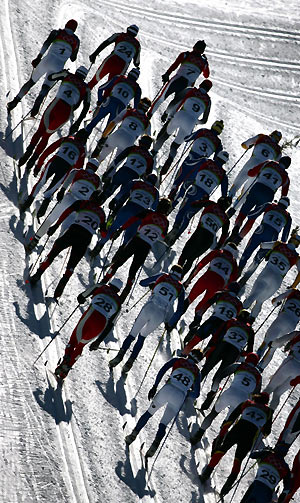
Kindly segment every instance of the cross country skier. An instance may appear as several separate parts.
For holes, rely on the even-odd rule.
[[[131,219],[120,228],[123,230],[136,222],[134,221],[141,219],[137,232],[126,245],[122,245],[112,259],[110,267],[103,279],[104,282],[108,281],[125,262],[133,255],[133,260],[129,270],[126,286],[122,292],[123,298],[127,295],[132,287],[135,276],[140,267],[143,265],[146,258],[154,244],[159,240],[163,240],[168,228],[168,222],[167,215],[170,210],[170,200],[167,198],[160,198],[156,211],[150,210],[145,210]]]
[[[58,204],[53,209],[27,245],[25,247],[27,253],[30,253],[36,246],[43,235],[47,232],[49,228],[61,215],[69,207],[77,200],[87,200],[91,198],[92,193],[98,189],[101,183],[100,178],[95,172],[99,166],[97,159],[90,159],[87,164],[85,169],[72,169],[64,181],[60,190],[57,194],[57,198]],[[64,222],[61,230],[62,232],[74,222],[76,218],[76,213],[72,212],[68,218]],[[65,196],[65,191],[70,186],[69,190]]]
[[[289,351],[289,355],[286,357],[273,375],[265,389],[266,392],[273,393],[272,399],[270,406],[274,411],[279,403],[281,397],[291,386],[293,387],[300,383],[300,331],[295,331],[291,333],[283,336],[276,341],[276,345],[286,344],[286,348],[285,351]]]
[[[152,143],[152,138],[148,135],[143,135],[138,142],[140,144],[125,148],[120,154],[116,156],[114,160],[102,176],[102,180],[104,184],[101,197],[101,201],[104,202],[116,191],[118,187],[122,186],[122,190],[126,186],[129,181],[149,175],[152,171],[154,166],[154,161],[153,157],[149,151]],[[124,159],[125,161],[121,167],[116,171],[117,168]]]
[[[174,225],[167,238],[167,243],[171,246],[187,227],[191,219],[199,210],[203,205],[203,201],[209,198],[210,194],[217,189],[218,186],[221,185],[221,193],[223,198],[227,197],[228,179],[223,166],[229,159],[229,154],[225,151],[221,151],[215,156],[214,160],[205,158],[199,160],[195,166],[192,175],[185,183],[181,189],[177,197],[177,201],[182,197],[184,197],[175,219]]]
[[[171,267],[170,273],[161,273],[143,280],[139,284],[144,287],[149,286],[152,291],[150,299],[144,304],[131,329],[129,334],[124,341],[116,357],[109,362],[110,368],[114,367],[120,363],[133,341],[138,337],[130,356],[122,370],[122,374],[127,374],[132,366],[143,346],[146,338],[149,335],[162,323],[167,321],[174,314],[173,306],[176,300],[178,301],[178,308],[183,305],[184,299],[184,289],[181,282],[182,272],[182,267],[176,264]]]
[[[219,376],[218,378],[213,381],[211,390],[209,394],[216,396],[219,389],[220,383],[223,379],[233,374],[234,374],[233,380],[228,389],[222,392],[210,413],[205,418],[196,432],[191,439],[192,445],[198,443],[207,429],[208,429],[220,412],[227,408],[229,408],[227,416],[239,405],[251,397],[252,394],[256,394],[260,392],[261,388],[262,377],[260,372],[256,366],[258,362],[259,358],[257,354],[252,352],[247,355],[244,363],[234,363],[225,368]]]
[[[29,81],[25,83],[12,101],[7,104],[8,113],[15,108],[20,101],[37,82],[42,76],[46,74],[46,76],[40,92],[30,113],[33,118],[38,112],[43,100],[51,88],[54,84],[53,80],[49,79],[49,75],[59,72],[63,69],[64,65],[69,58],[72,62],[76,60],[80,44],[78,37],[73,33],[76,31],[78,23],[72,19],[68,21],[63,29],[55,29],[51,31],[48,37],[45,41],[37,57],[32,62],[33,70]]]
[[[284,485],[283,490],[278,499],[278,503],[283,503],[285,496],[289,493],[291,482],[291,475],[289,467],[284,459],[289,447],[282,444],[277,444],[274,449],[267,448],[260,451],[255,451],[250,454],[250,459],[258,459],[258,469],[254,480],[251,484],[241,500],[240,503],[272,503],[275,489],[282,479]]]
[[[238,253],[236,245],[232,243],[228,243],[220,250],[214,250],[208,253],[194,269],[187,280],[184,285],[186,287],[202,268],[209,264],[207,271],[199,278],[192,288],[184,304],[184,312],[188,309],[189,305],[200,295],[205,292],[204,296],[195,308],[195,313],[200,312],[202,315],[202,310],[206,304],[213,296],[217,292],[224,289],[229,284],[237,279],[237,267],[236,258]],[[175,326],[180,316],[174,316],[170,321],[170,327]]]
[[[245,266],[246,263],[256,248],[262,243],[277,240],[281,231],[282,231],[282,241],[286,243],[291,227],[292,219],[286,209],[290,203],[288,196],[283,196],[277,203],[267,203],[261,206],[249,213],[247,222],[243,228],[236,234],[239,242],[249,232],[256,218],[263,214],[262,222],[256,229],[247,244],[244,250],[239,263],[239,267],[240,273]],[[260,251],[254,259],[260,261],[267,252],[264,250],[260,250]],[[235,236],[231,238],[235,239]]]
[[[77,169],[81,169],[83,165],[86,152],[86,144],[87,136],[85,130],[79,130],[76,134],[61,138],[47,147],[39,159],[37,164],[34,169],[34,176],[40,175],[38,181],[33,187],[30,194],[23,202],[19,204],[20,211],[23,212],[29,208],[42,187],[46,183],[52,179],[43,195],[44,199],[37,213],[37,217],[40,218],[44,215],[50,203],[52,197],[64,178],[72,168]],[[47,158],[56,151],[55,155],[47,161],[43,169],[42,167]]]
[[[203,484],[208,479],[216,466],[227,452],[236,444],[236,450],[232,470],[220,492],[222,496],[226,495],[230,490],[240,471],[241,465],[249,451],[252,451],[261,433],[265,436],[270,435],[272,424],[272,412],[268,405],[268,397],[267,393],[260,393],[253,396],[253,400],[248,400],[238,406],[223,423],[219,435],[213,444],[213,452],[210,461],[204,468],[199,478]]]
[[[242,310],[236,318],[230,320],[222,327],[221,327],[214,333],[212,338],[205,350],[206,361],[202,368],[202,378],[206,377],[221,361],[221,363],[213,378],[213,384],[219,379],[225,368],[237,361],[239,357],[253,351],[254,337],[254,332],[252,326],[254,319],[247,310]],[[202,412],[209,408],[215,396],[215,392],[209,392],[201,407]]]
[[[98,93],[97,108],[92,120],[86,127],[86,131],[90,134],[95,126],[104,118],[109,115],[107,123],[111,122],[117,115],[129,105],[130,101],[134,99],[134,108],[137,108],[141,98],[141,88],[137,82],[140,72],[138,68],[133,68],[128,74],[128,76],[121,75],[113,77],[108,83],[104,84],[98,88]]]
[[[300,405],[300,401],[299,399],[295,406],[292,410],[289,415],[278,439],[278,443],[281,444],[283,443],[289,447],[292,445],[295,440],[299,435],[300,429],[300,415],[299,411]],[[291,473],[291,486],[289,490],[284,499],[282,497],[282,503],[289,503],[296,493],[300,486],[299,469],[300,471],[300,451],[298,451],[294,458],[293,465]]]
[[[140,44],[136,37],[140,29],[135,25],[131,25],[127,27],[126,32],[115,33],[105,40],[99,46],[89,57],[90,62],[93,64],[100,52],[111,44],[115,44],[112,53],[105,58],[92,79],[89,83],[90,90],[102,79],[108,74],[108,80],[110,80],[115,76],[125,74],[132,60],[135,67],[140,67]]]
[[[141,430],[146,424],[153,414],[158,411],[161,407],[166,406],[163,416],[160,421],[157,433],[152,444],[146,453],[146,458],[151,457],[155,454],[166,432],[166,427],[178,414],[187,398],[191,398],[194,400],[199,396],[200,390],[201,374],[198,367],[198,363],[202,358],[202,354],[200,350],[194,350],[187,358],[177,357],[170,360],[162,367],[158,373],[154,384],[148,394],[148,399],[152,401],[148,410],[141,416],[132,432],[124,438],[128,446],[134,441]],[[171,374],[166,384],[157,392],[157,388],[162,378],[169,369],[172,369]]]
[[[234,197],[237,191],[241,189],[243,185],[248,179],[248,171],[264,161],[272,160],[277,161],[281,158],[281,148],[278,144],[282,137],[281,131],[274,130],[270,135],[260,134],[250,138],[242,143],[241,146],[247,150],[253,147],[252,153],[250,158],[239,172],[234,181],[230,189],[229,193],[231,197]]]
[[[244,306],[238,296],[240,288],[237,282],[232,282],[228,285],[227,289],[216,292],[196,314],[193,321],[189,326],[189,331],[184,340],[185,348],[184,346],[183,354],[188,354],[193,347],[201,341],[214,334],[216,330],[223,327],[227,321],[236,317]],[[210,306],[214,306],[212,315],[200,325],[203,315]]]
[[[50,227],[47,232],[49,236],[53,235],[60,225],[72,212],[76,212],[76,216],[75,221],[64,234],[55,241],[53,246],[46,259],[40,265],[36,273],[29,278],[30,283],[34,284],[39,281],[42,275],[62,250],[71,247],[71,252],[64,275],[60,280],[54,292],[54,299],[60,297],[76,266],[84,255],[93,235],[99,227],[102,232],[106,229],[105,220],[105,215],[103,210],[97,201],[98,191],[95,190],[88,201],[77,201],[64,211],[55,224]]]
[[[101,162],[111,153],[116,149],[116,157],[125,149],[132,146],[140,136],[147,134],[151,134],[151,128],[150,119],[147,114],[147,111],[151,103],[147,97],[141,99],[136,109],[126,109],[122,111],[116,116],[114,120],[109,123],[103,132],[101,138],[98,142],[96,147],[92,153],[92,157],[96,157]],[[120,121],[120,125],[116,131],[111,134],[110,133]]]
[[[204,80],[198,88],[188,88],[181,92],[172,103],[167,121],[159,132],[153,147],[152,152],[155,156],[167,139],[176,131],[175,139],[171,143],[169,154],[160,171],[160,176],[164,176],[172,163],[176,155],[178,149],[186,137],[192,133],[194,127],[197,123],[206,124],[209,115],[211,106],[211,100],[208,93],[212,86],[211,80]]]
[[[272,298],[272,303],[276,306],[280,305],[284,300],[281,310],[266,332],[263,341],[257,351],[257,352],[261,359],[259,365],[263,370],[269,364],[277,347],[276,341],[285,334],[293,332],[300,320],[300,291],[294,288],[290,288],[273,299]]]
[[[186,243],[177,262],[183,267],[184,276],[190,269],[194,261],[210,248],[215,248],[219,249],[223,245],[228,234],[229,226],[229,219],[226,212],[230,205],[230,200],[226,197],[220,197],[216,202],[209,200],[203,201],[203,210],[196,229]],[[218,241],[216,236],[220,228],[222,231],[221,235]]]
[[[162,90],[152,104],[150,111],[152,116],[164,100],[174,93],[176,95],[188,87],[193,87],[198,77],[202,74],[206,80],[209,76],[209,67],[207,59],[204,53],[206,46],[206,44],[203,39],[195,43],[192,51],[187,51],[180,53],[174,62],[166,72],[162,76],[163,84],[165,84]],[[176,70],[177,67],[179,67],[176,74],[169,80],[171,73]]]
[[[278,162],[272,161],[267,161],[256,166],[247,172],[250,177],[256,177],[245,194],[246,198],[236,219],[233,233],[238,232],[244,219],[247,217],[252,209],[257,210],[260,206],[273,200],[277,190],[281,187],[281,197],[286,196],[288,192],[290,183],[289,177],[286,171],[289,167],[292,159],[288,156],[284,156]]]
[[[251,311],[253,316],[256,317],[259,313],[263,303],[273,295],[280,287],[284,278],[290,269],[291,269],[295,264],[298,270],[298,274],[292,286],[292,287],[296,287],[300,280],[300,258],[295,248],[299,246],[300,242],[300,234],[292,233],[288,243],[274,242],[261,243],[260,247],[269,251],[266,256],[267,264],[256,279],[248,296],[244,302],[244,308],[249,309],[255,301],[255,304]]]
[[[173,201],[180,185],[190,178],[188,177],[193,175],[195,166],[201,158],[208,158],[219,153],[222,149],[223,151],[221,139],[217,136],[220,135],[224,128],[224,124],[222,120],[217,120],[212,125],[210,129],[203,128],[199,129],[184,139],[185,143],[193,142],[187,157],[186,157],[176,173],[169,196]]]
[[[146,177],[144,181],[140,179],[136,179],[131,181],[123,188],[119,192],[109,203],[109,208],[112,213],[112,223],[107,232],[106,236],[99,240],[97,244],[91,252],[91,256],[97,256],[105,244],[114,234],[124,224],[131,218],[139,214],[144,209],[151,209],[156,210],[159,199],[159,193],[155,185],[157,181],[157,176],[153,173]],[[125,234],[123,244],[126,244],[136,232],[140,221],[138,220],[134,225],[130,225]]]
[[[79,304],[83,304],[87,298],[91,296],[90,306],[82,315],[79,321],[73,331],[70,339],[65,349],[64,357],[55,370],[55,374],[61,382],[65,379],[71,369],[81,355],[86,344],[93,341],[102,342],[112,329],[114,325],[114,320],[121,307],[121,300],[118,293],[122,286],[122,280],[115,278],[106,286],[104,283],[93,285],[80,294],[77,298]]]
[[[27,162],[26,170],[29,171],[46,147],[50,136],[65,124],[70,118],[73,110],[76,110],[83,102],[83,107],[79,117],[71,126],[69,134],[74,134],[77,130],[82,120],[85,116],[89,108],[90,102],[90,91],[84,80],[87,75],[88,71],[84,66],[79,66],[74,75],[66,70],[49,75],[49,80],[55,81],[62,80],[61,84],[55,98],[47,107],[42,117],[38,128],[36,132],[33,136],[24,154],[19,160],[19,167]]]

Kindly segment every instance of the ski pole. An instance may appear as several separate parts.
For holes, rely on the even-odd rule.
[[[11,129],[11,131],[5,136],[4,141],[5,141],[11,136],[13,132],[26,118],[30,113],[30,111],[28,111],[21,119],[13,129]]]
[[[47,244],[50,237],[51,236],[47,236],[47,238],[44,244],[40,253],[37,257],[36,261],[29,267],[29,273],[33,270],[40,259],[41,258],[41,254],[42,254]]]
[[[261,328],[273,313],[274,311],[278,306],[276,304],[273,308],[265,318],[258,328],[255,330],[254,334],[256,334]]]
[[[134,396],[134,398],[136,398],[145,380],[149,370],[155,357],[158,350],[162,342],[166,332],[166,330],[165,328],[160,338],[156,348],[151,359],[149,364],[146,370],[142,380]]]
[[[128,313],[129,312],[145,297],[149,292],[147,291],[131,306],[128,310],[128,308],[124,311]]]
[[[241,160],[247,152],[249,150],[247,149],[246,149],[235,163],[232,167],[228,170],[227,175],[230,173]]]
[[[69,249],[67,253],[66,252],[65,257],[61,266],[59,274],[53,279],[47,287],[45,293],[45,295],[47,295],[50,287],[55,281],[57,277],[61,275],[66,262],[70,255],[71,251],[71,249]]]
[[[182,158],[188,149],[189,148],[188,144],[186,144],[179,158],[173,166],[169,170],[165,175],[164,178],[162,178],[161,182],[163,182],[167,177],[178,165],[181,161]],[[164,194],[167,188],[170,184],[169,183],[164,192]]]
[[[227,216],[230,218],[234,215],[236,208],[243,198],[248,195],[250,190],[251,190],[254,185],[256,181],[256,177],[249,186],[236,200],[232,206],[227,212]]]
[[[232,485],[231,490],[237,486],[243,477],[244,478],[251,469],[255,466],[257,462],[255,461],[239,479]],[[224,499],[223,496],[216,501],[216,503],[223,503]]]
[[[290,391],[287,397],[280,408],[280,409],[274,418],[272,422],[272,426],[273,425],[279,415],[289,399],[293,392],[295,388],[295,386],[293,386]]]
[[[99,282],[103,272],[104,272],[105,267],[108,259],[108,257],[110,253],[113,243],[114,240],[112,238],[111,243],[109,249],[105,257],[105,259],[103,263],[102,267],[100,271],[97,279],[96,282],[97,283]]]
[[[137,283],[142,270],[142,266],[141,266],[137,275],[135,279],[135,281],[131,290],[130,295],[125,305],[125,306],[129,306],[128,305],[131,299],[134,289],[135,288]]]
[[[35,360],[34,359],[33,365],[37,364],[36,363],[54,340],[59,334],[62,329],[66,324],[75,312],[80,305],[79,303],[70,314],[63,324],[62,325],[59,330],[58,330],[54,333],[52,338],[49,342],[41,352]]]

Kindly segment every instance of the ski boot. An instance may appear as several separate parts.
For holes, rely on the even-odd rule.
[[[38,154],[34,153],[31,157],[29,156],[30,158],[27,163],[26,166],[26,171],[29,172],[30,172],[31,169],[34,165],[38,158]]]
[[[231,489],[233,484],[237,477],[237,475],[233,473],[232,473],[228,476],[227,480],[221,489],[220,494],[220,495],[224,497]]]
[[[62,362],[59,364],[58,365],[54,373],[58,380],[61,380],[61,385],[63,381],[67,376],[68,374],[71,369],[71,367],[68,362],[69,362],[69,357],[68,359],[64,358]]]
[[[60,280],[54,292],[54,295],[53,295],[55,299],[59,298],[62,294],[66,285],[70,278],[70,276],[65,274],[64,275]]]
[[[31,205],[34,199],[35,198],[31,195],[29,195],[23,202],[19,203],[19,208],[21,213],[24,213]]]
[[[106,139],[106,137],[104,138],[102,137],[98,142],[95,149],[94,150],[91,155],[92,158],[97,158],[99,155],[105,143]]]
[[[20,167],[25,164],[32,154],[34,150],[35,147],[34,146],[29,144],[24,154],[20,158],[18,164],[19,168]]]
[[[190,441],[193,446],[197,444],[201,439],[204,433],[205,433],[205,429],[199,428],[197,432],[191,437]]]
[[[160,444],[160,441],[156,439],[155,439],[152,444],[149,448],[145,455],[146,458],[153,457],[157,450]]]
[[[209,408],[213,401],[217,393],[217,391],[213,391],[211,390],[207,395],[207,396],[202,405],[200,409],[201,412],[203,412]]]
[[[117,355],[113,359],[109,361],[109,368],[111,369],[118,365],[122,360],[125,354],[125,351],[121,349],[120,349]]]
[[[39,238],[35,237],[33,237],[28,244],[24,246],[26,254],[30,254],[34,249],[37,245],[39,241]]]
[[[38,211],[37,212],[37,217],[38,219],[42,218],[45,214],[50,203],[51,199],[49,198],[45,198],[42,202],[40,206]]]
[[[208,465],[206,465],[199,476],[200,481],[201,483],[205,483],[209,478],[212,472],[213,472],[213,468],[212,468]]]
[[[21,100],[16,96],[13,100],[7,103],[7,108],[9,114],[17,105]]]
[[[125,364],[122,369],[122,375],[124,376],[128,375],[127,374],[131,369],[135,360],[136,359],[129,358]]]
[[[29,281],[31,285],[35,285],[40,279],[42,275],[43,271],[40,269],[38,269],[36,273],[33,275],[29,277]]]
[[[130,434],[125,437],[125,441],[128,446],[136,439],[139,432],[135,429],[130,433]]]

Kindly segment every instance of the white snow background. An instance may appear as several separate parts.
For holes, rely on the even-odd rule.
[[[53,370],[80,315],[79,308],[37,364],[33,363],[50,339],[49,335],[60,327],[76,305],[76,297],[92,280],[89,263],[84,258],[66,288],[58,307],[46,311],[40,287],[33,289],[25,283],[29,264],[37,259],[36,253],[26,260],[23,245],[25,228],[19,217],[17,202],[18,190],[25,188],[25,177],[20,184],[13,158],[18,159],[39,123],[27,120],[5,140],[6,136],[30,108],[41,85],[42,79],[11,114],[11,123],[7,123],[6,104],[30,76],[32,62],[51,29],[62,27],[69,18],[76,18],[79,23],[77,33],[82,42],[76,64],[68,63],[67,67],[73,70],[80,64],[89,65],[88,55],[107,37],[133,23],[140,26],[139,38],[142,48],[140,82],[144,96],[154,97],[161,86],[161,76],[181,51],[191,49],[196,40],[205,38],[213,85],[211,93],[212,105],[208,126],[218,119],[224,119],[223,146],[230,154],[230,168],[243,152],[240,143],[252,135],[277,129],[283,131],[283,141],[294,141],[299,133],[299,116],[300,26],[298,1],[216,1],[132,1],[0,0],[0,21],[1,100],[0,119],[0,238],[1,255],[0,278],[0,347],[1,355],[0,378],[0,503],[63,502],[89,503],[108,502],[202,502],[204,497],[197,477],[207,459],[206,451],[192,449],[189,442],[188,423],[197,421],[190,408],[181,412],[156,461],[149,482],[141,463],[139,448],[143,441],[148,448],[154,438],[160,415],[155,416],[126,452],[124,438],[148,406],[147,394],[158,370],[180,344],[176,331],[169,340],[165,339],[138,395],[134,397],[164,327],[149,337],[124,386],[118,366],[111,377],[106,363],[115,353],[85,351],[66,380],[62,393],[48,380],[44,362]],[[299,148],[289,147],[284,152],[292,156],[290,198],[293,224],[299,224]],[[143,304],[144,300],[128,313],[123,310],[113,334],[106,341],[107,348],[119,348]],[[50,267],[42,282],[43,290],[52,294],[58,280],[65,254]],[[300,396],[297,389],[276,421],[267,443],[273,445],[289,412]],[[233,456],[233,448],[216,468],[212,483],[220,490],[230,470]],[[224,501],[239,501],[255,474],[255,467],[242,480],[234,497],[229,493]],[[285,355],[279,349],[275,358],[263,374],[264,386]],[[212,441],[224,417],[223,412],[208,431],[207,440]],[[258,327],[272,309],[268,300],[253,327]],[[275,312],[256,336],[255,349],[259,346],[266,329],[274,318]],[[204,495],[206,503],[219,501],[213,490],[208,485]],[[146,290],[137,285],[130,300],[129,309]],[[153,131],[159,132],[162,107],[153,117]],[[111,50],[110,46],[98,58],[90,73],[90,78],[101,61]],[[281,291],[291,284],[296,272],[295,267],[284,281]],[[210,377],[203,386],[198,405],[209,390]],[[298,439],[287,458],[290,463],[299,448]],[[176,245],[179,251],[188,237],[187,230]],[[193,305],[184,318],[190,323],[194,313]],[[128,268],[124,266],[118,274],[125,280]],[[242,165],[238,165],[230,174],[231,181]],[[168,143],[159,154],[165,160]],[[93,105],[96,100],[96,88],[92,91]],[[35,179],[30,174],[28,181],[30,187]],[[100,175],[107,164],[106,160],[99,170]],[[46,103],[54,97],[55,88]],[[110,248],[107,243],[103,255]]]

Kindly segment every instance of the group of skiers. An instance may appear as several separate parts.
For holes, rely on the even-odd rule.
[[[232,489],[246,455],[258,460],[257,475],[241,501],[245,503],[271,502],[278,483],[283,480],[285,485],[277,501],[288,503],[299,487],[299,451],[291,471],[284,459],[300,430],[299,401],[291,414],[275,446],[255,451],[262,438],[270,435],[275,411],[283,393],[300,383],[300,332],[296,331],[300,316],[300,294],[296,287],[300,281],[299,234],[292,226],[288,194],[290,181],[287,171],[291,163],[290,157],[282,154],[281,133],[259,134],[242,142],[242,148],[251,151],[251,156],[230,184],[226,170],[229,154],[223,148],[220,136],[224,127],[222,119],[215,120],[210,127],[193,128],[198,124],[206,124],[211,111],[209,64],[204,53],[207,43],[198,40],[191,51],[182,52],[162,76],[163,86],[153,101],[142,95],[138,80],[140,73],[140,44],[137,38],[139,29],[135,24],[103,41],[89,57],[92,67],[101,51],[114,44],[113,50],[102,62],[91,80],[87,83],[88,68],[81,66],[73,73],[63,69],[67,60],[76,61],[80,43],[76,34],[77,22],[72,19],[61,29],[53,30],[32,62],[33,70],[30,78],[7,106],[9,114],[44,74],[45,80],[30,112],[31,117],[37,116],[49,91],[57,81],[62,81],[56,95],[44,111],[37,129],[18,163],[39,179],[20,204],[21,213],[28,210],[43,186],[47,186],[36,214],[39,223],[56,197],[57,202],[25,247],[27,253],[31,253],[46,233],[50,238],[61,226],[61,234],[29,280],[33,286],[63,249],[72,248],[67,266],[55,289],[54,299],[61,296],[77,265],[87,252],[92,257],[97,256],[109,240],[111,244],[124,232],[122,244],[112,258],[100,281],[78,295],[78,303],[82,304],[91,296],[90,304],[76,325],[55,372],[61,384],[80,356],[86,344],[92,342],[89,350],[96,350],[113,328],[124,301],[132,289],[151,250],[156,258],[159,272],[138,282],[141,287],[150,288],[151,292],[116,355],[108,364],[111,370],[121,363],[132,344],[133,348],[121,372],[126,377],[144,346],[146,337],[162,324],[171,332],[192,303],[197,300],[194,318],[184,339],[181,354],[172,358],[161,368],[149,393],[150,407],[139,419],[133,431],[125,437],[127,445],[131,444],[154,413],[166,405],[154,440],[146,454],[148,458],[154,455],[166,433],[167,425],[176,419],[187,398],[198,400],[202,383],[215,367],[220,364],[212,379],[211,388],[201,406],[202,413],[214,405],[190,439],[195,447],[220,412],[229,406],[229,411],[212,446],[211,458],[199,478],[203,484],[229,449],[236,444],[233,468],[221,491],[222,498]],[[299,273],[290,288],[272,299],[275,308],[281,304],[279,314],[259,341],[253,326],[264,302],[278,291],[286,274],[295,265]],[[168,257],[178,239],[185,238],[187,228],[200,211],[197,227],[186,241],[177,261],[166,270],[159,269],[163,258]],[[278,347],[284,347],[288,354],[262,391],[262,374]],[[151,117],[171,95],[171,100],[161,117],[164,124],[154,140],[151,136]],[[62,128],[82,104],[82,110],[71,126],[68,136],[62,137],[47,147],[50,136]],[[91,133],[108,116],[108,120],[90,157],[86,159]],[[91,121],[80,129],[91,103],[91,92],[98,84],[97,108]],[[263,261],[267,263],[254,281],[250,293],[244,294],[246,282]],[[132,257],[125,286],[115,273]],[[259,217],[262,217],[238,260],[240,244]],[[219,383],[233,375],[231,386],[218,395]],[[177,170],[173,179],[169,171],[180,149],[187,154],[178,156]],[[158,390],[159,382],[169,370],[168,382]],[[101,234],[92,250],[87,249],[97,232]],[[257,249],[253,262],[242,276],[246,263]],[[99,174],[101,163],[111,154],[110,161]],[[174,138],[166,153],[164,145],[174,133]],[[230,220],[239,207],[239,212],[230,231]],[[159,195],[164,182],[164,192],[169,190],[168,197]],[[218,189],[222,193],[215,201],[212,196]],[[194,282],[195,278],[206,265],[206,271]],[[277,190],[281,191],[278,203],[274,200]],[[192,281],[193,285],[187,296],[185,291]],[[168,229],[172,212],[173,228]],[[204,349],[201,342],[210,337]],[[214,312],[208,317],[207,312],[212,306]],[[125,75],[132,62],[134,67]],[[195,83],[203,74],[204,80]]]

